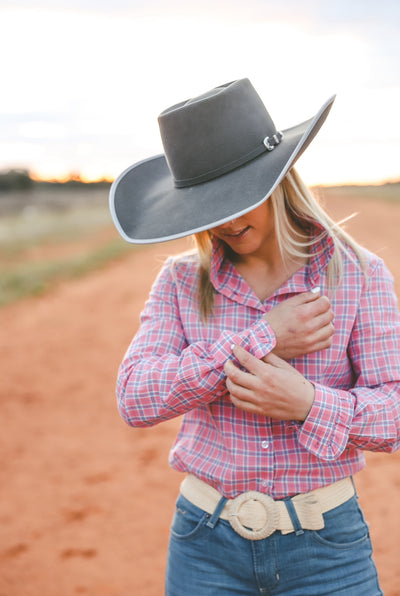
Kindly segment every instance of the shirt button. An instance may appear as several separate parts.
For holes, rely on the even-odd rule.
[[[269,482],[267,480],[263,480],[261,483],[261,485],[265,488],[267,488],[269,486]]]
[[[261,445],[263,449],[268,449],[269,445],[268,441],[264,440],[265,441],[262,441]]]

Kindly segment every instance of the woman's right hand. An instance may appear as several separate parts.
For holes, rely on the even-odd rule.
[[[334,315],[331,309],[330,300],[326,297],[310,291],[300,294],[288,299],[274,307],[263,317],[274,331],[276,338],[276,345],[273,351],[276,355],[286,360],[325,349],[331,346],[334,333],[334,327],[332,323]]]

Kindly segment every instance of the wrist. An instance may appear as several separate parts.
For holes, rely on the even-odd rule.
[[[303,402],[302,406],[302,410],[298,419],[302,422],[304,422],[309,414],[313,405],[315,398],[315,388],[314,384],[307,380],[305,380],[305,388]]]

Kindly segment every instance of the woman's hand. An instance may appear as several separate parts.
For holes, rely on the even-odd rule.
[[[288,299],[271,309],[263,318],[269,323],[275,334],[277,343],[273,353],[286,360],[328,348],[332,345],[332,340],[334,329],[332,322],[334,318],[329,299],[325,296],[320,296],[319,293],[305,292]]]
[[[312,406],[314,399],[314,386],[300,373],[293,367],[275,354],[271,353],[261,360],[255,357],[239,346],[234,346],[233,353],[240,364],[246,371],[241,370],[230,360],[225,363],[224,369],[227,376],[226,384],[232,403],[240,409],[256,414],[281,420],[295,420],[304,421]]]

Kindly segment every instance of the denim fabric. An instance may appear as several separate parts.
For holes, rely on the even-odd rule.
[[[179,495],[171,530],[166,577],[166,596],[211,596],[235,595],[250,596],[254,594],[298,596],[382,596],[374,563],[368,529],[356,497],[325,514],[325,527],[319,531],[306,531],[302,533],[283,535],[278,531],[261,541],[249,541],[238,535],[226,520],[219,520],[214,528],[207,526],[210,516]]]

